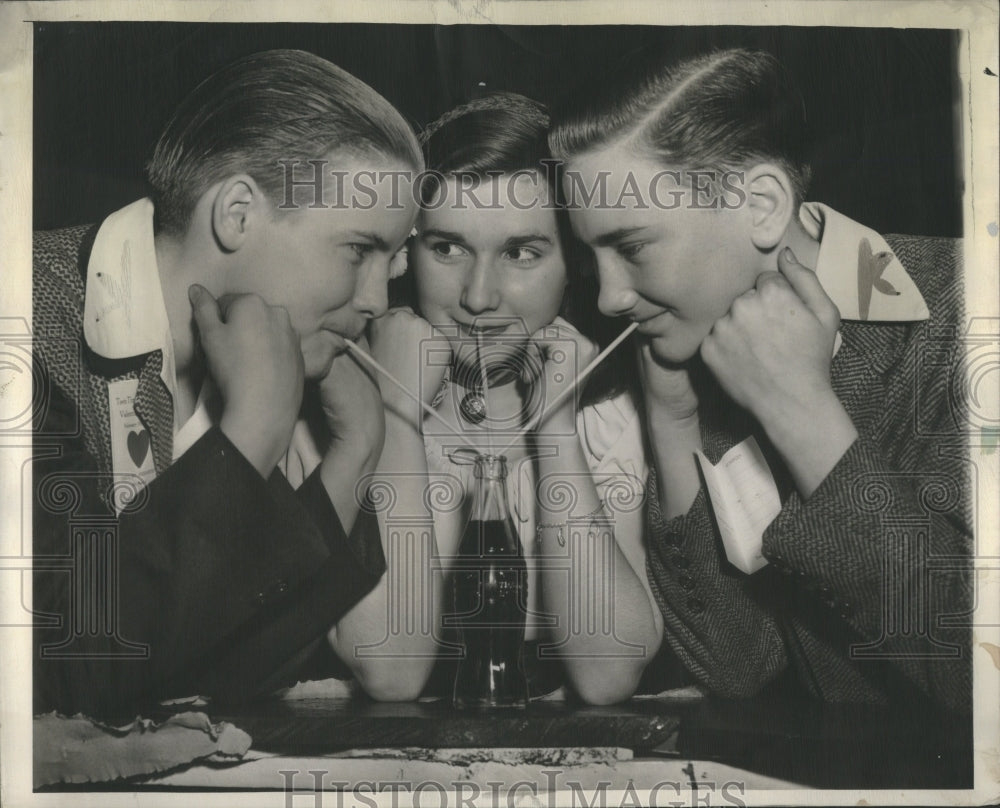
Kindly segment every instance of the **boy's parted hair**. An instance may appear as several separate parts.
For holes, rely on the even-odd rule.
[[[811,172],[806,161],[806,119],[803,99],[779,61],[769,53],[733,48],[693,58],[650,72],[643,80],[616,87],[556,122],[549,138],[553,154],[563,159],[622,142],[669,168],[730,171],[764,160],[778,163],[790,177],[799,203],[805,199]]]
[[[177,108],[159,139],[146,169],[155,208],[157,229],[176,234],[185,231],[197,200],[212,185],[236,173],[249,173],[273,201],[282,199],[286,174],[279,161],[302,161],[324,159],[337,150],[400,160],[418,172],[422,170],[421,153],[414,134],[397,110],[371,87],[335,65],[311,53],[297,50],[274,50],[253,54],[226,66],[203,81]]]

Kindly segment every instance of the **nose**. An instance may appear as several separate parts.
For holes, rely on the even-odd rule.
[[[614,261],[598,257],[598,272],[600,288],[598,299],[598,309],[607,316],[614,317],[626,314],[634,308],[638,301],[638,295],[633,286],[632,281],[627,270],[617,265]]]
[[[383,260],[370,261],[359,273],[353,298],[353,305],[357,311],[372,319],[377,318],[386,313],[388,306],[388,284],[390,259],[387,257]]]
[[[484,312],[496,310],[500,302],[500,294],[496,284],[491,264],[484,257],[480,257],[468,270],[465,276],[461,299],[462,306],[472,314],[479,314]]]

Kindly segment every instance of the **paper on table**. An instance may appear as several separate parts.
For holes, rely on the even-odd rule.
[[[96,783],[165,771],[198,761],[235,762],[241,759],[251,745],[251,736],[228,722],[213,724],[205,713],[185,712],[170,717],[160,725],[142,717],[122,727],[113,727],[79,715],[67,717],[52,713],[36,716],[33,722],[33,780],[36,788],[57,783]]]
[[[714,511],[727,557],[732,564],[745,573],[754,573],[768,563],[762,552],[763,532],[780,511],[781,503],[777,488],[766,461],[755,439],[750,437],[729,450],[715,467],[702,452],[696,452],[706,483],[711,504]]]

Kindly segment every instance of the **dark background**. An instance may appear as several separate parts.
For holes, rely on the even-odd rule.
[[[958,32],[940,30],[748,27],[550,26],[327,24],[41,23],[35,25],[34,104],[34,229],[43,229],[94,221],[145,194],[141,168],[172,109],[204,76],[235,58],[267,48],[292,47],[313,51],[355,74],[386,96],[418,129],[450,107],[490,90],[515,90],[558,107],[625,65],[665,55],[680,57],[719,47],[748,46],[771,51],[793,71],[806,100],[814,175],[810,196],[880,231],[953,236],[962,235],[961,128],[957,63]]]

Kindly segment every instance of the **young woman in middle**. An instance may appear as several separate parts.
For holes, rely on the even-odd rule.
[[[607,705],[630,697],[662,640],[662,618],[647,581],[642,511],[646,467],[638,413],[626,385],[613,383],[628,348],[619,349],[585,385],[561,396],[598,352],[597,332],[614,333],[616,324],[598,319],[595,290],[582,270],[586,259],[574,244],[560,200],[560,176],[547,147],[548,116],[543,106],[519,95],[502,94],[479,99],[449,112],[428,127],[422,138],[428,169],[417,226],[408,246],[410,305],[395,308],[372,326],[370,340],[373,357],[441,417],[431,418],[397,386],[380,377],[386,412],[386,442],[375,478],[366,483],[367,497],[377,512],[388,570],[378,586],[328,634],[332,646],[370,696],[380,700],[410,700],[427,693],[448,694],[454,669],[455,639],[443,620],[451,610],[450,574],[469,512],[475,453],[506,456],[509,509],[527,565],[525,666],[530,696],[542,696],[563,687],[586,702]]]

